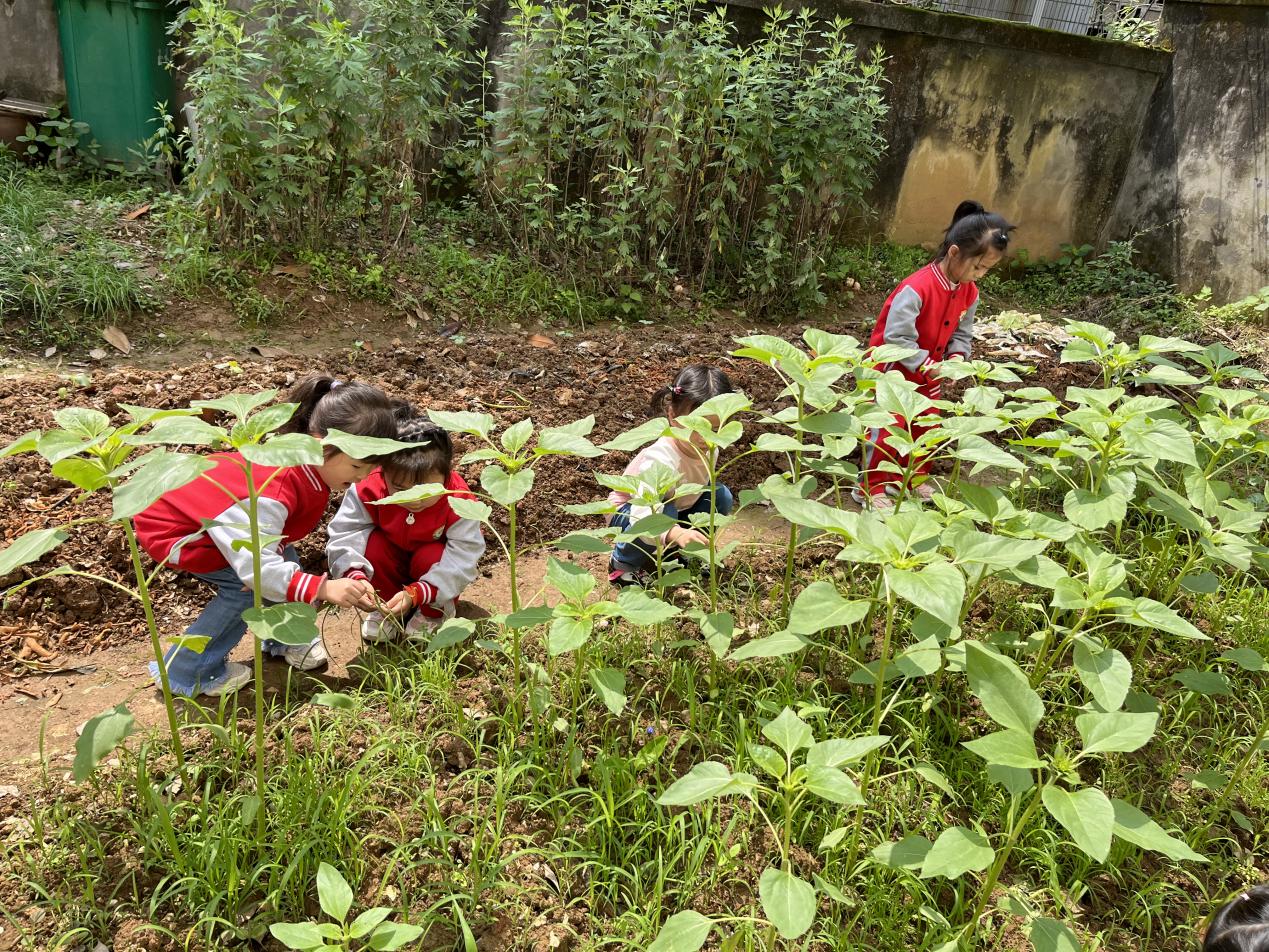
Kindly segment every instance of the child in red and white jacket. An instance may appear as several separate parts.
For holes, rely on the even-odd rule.
[[[251,666],[225,660],[248,630],[241,615],[253,605],[253,554],[240,543],[250,540],[247,509],[250,494],[240,452],[210,455],[216,466],[187,485],[167,493],[135,518],[139,543],[156,562],[191,574],[214,587],[216,593],[185,633],[209,639],[201,653],[178,645],[168,651],[164,659],[172,691],[183,696],[222,695],[242,687],[253,679]],[[257,512],[261,537],[280,537],[277,547],[266,547],[261,556],[261,596],[266,603],[323,601],[346,607],[373,607],[373,589],[364,581],[330,579],[302,571],[293,544],[311,533],[324,516],[332,490],[344,490],[372,470],[376,462],[356,459],[327,446],[323,464],[282,467],[253,466],[252,475],[258,495]],[[298,384],[288,398],[299,406],[283,431],[325,436],[332,428],[356,435],[393,439],[397,431],[392,402],[376,387],[313,376]],[[303,671],[318,668],[329,659],[320,638],[308,645],[288,646],[266,640],[264,650]],[[150,662],[151,675],[159,682],[158,663]]]
[[[450,497],[474,498],[462,477],[453,470],[452,445],[448,432],[425,419],[415,417],[411,408],[404,404],[398,408],[399,440],[423,445],[391,455],[373,473],[347,491],[339,511],[329,525],[328,559],[333,576],[369,580],[384,605],[364,618],[361,635],[366,642],[390,641],[403,634],[412,641],[455,614],[458,596],[476,578],[485,543],[479,522],[457,516],[450,504]],[[378,505],[377,501],[420,484],[442,484],[448,493],[409,503]]]
[[[979,297],[975,282],[1003,258],[1014,225],[973,201],[964,201],[957,208],[935,260],[901,282],[886,300],[869,342],[872,347],[888,344],[917,350],[913,356],[878,368],[883,371],[895,370],[918,385],[919,392],[933,401],[942,398],[938,367],[944,360],[969,359],[972,347],[974,318]],[[891,446],[891,428],[874,428],[865,443],[859,484],[852,496],[860,505],[879,510],[892,509],[895,497],[910,489],[917,497],[928,501],[936,490],[928,478],[929,462],[912,461]],[[896,416],[894,428],[907,432],[914,441],[930,428]],[[931,409],[922,416],[937,416],[937,409]]]

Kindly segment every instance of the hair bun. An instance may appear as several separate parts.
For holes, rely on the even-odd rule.
[[[986,210],[984,206],[979,202],[972,200],[966,200],[959,203],[953,214],[952,221],[954,223],[967,216],[977,214],[984,214]]]

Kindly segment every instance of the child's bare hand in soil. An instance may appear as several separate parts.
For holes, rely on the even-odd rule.
[[[708,539],[706,535],[695,529],[680,526],[672,529],[669,535],[669,541],[674,544],[682,548],[694,543],[698,543],[705,546],[708,546]]]
[[[317,599],[342,607],[353,607],[368,611],[375,609],[375,596],[373,587],[368,581],[361,579],[343,578],[345,579],[326,579],[319,587]]]

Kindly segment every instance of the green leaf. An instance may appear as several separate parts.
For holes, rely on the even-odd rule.
[[[678,913],[667,920],[654,941],[648,948],[648,952],[697,952],[705,943],[714,924],[712,920],[694,911],[689,910]]]
[[[799,634],[810,635],[830,628],[847,627],[858,622],[868,613],[869,603],[863,600],[851,601],[843,598],[832,583],[827,581],[816,581],[799,593],[791,609],[787,627],[788,631]]]
[[[576,553],[610,553],[614,545],[609,538],[600,536],[596,533],[604,530],[583,530],[570,533],[555,543],[555,547],[565,551]]]
[[[178,454],[163,450],[155,450],[141,458],[140,464],[127,482],[112,491],[112,520],[119,521],[132,518],[146,509],[163,495],[186,485],[214,467],[216,463],[204,457],[187,454]]]
[[[102,464],[98,459],[88,459],[80,457],[71,457],[60,460],[51,466],[52,475],[71,483],[80,489],[90,492],[96,491],[108,483],[109,477]]]
[[[328,863],[320,862],[317,876],[317,887],[320,906],[327,915],[340,922],[344,922],[353,900],[352,889],[339,871]]]
[[[452,511],[461,518],[468,519],[478,522],[485,523],[489,520],[492,510],[488,505],[477,500],[461,498],[450,498],[449,504]]]
[[[634,451],[655,440],[665,434],[669,427],[668,421],[664,416],[649,421],[631,430],[624,432],[611,440],[601,445],[602,449],[613,451]]]
[[[269,932],[278,941],[288,948],[304,952],[325,947],[325,939],[317,924],[312,922],[300,923],[274,923],[269,926]]]
[[[508,507],[526,497],[533,487],[535,472],[531,469],[523,469],[513,474],[509,473],[499,465],[490,464],[482,471],[480,479],[482,488],[495,502],[504,507]]]
[[[391,914],[392,910],[385,907],[377,907],[366,910],[356,917],[349,927],[349,935],[353,938],[362,938],[370,933]]]
[[[472,619],[454,617],[444,621],[432,635],[428,642],[425,653],[430,654],[458,645],[466,641],[475,633],[476,623]]]
[[[734,661],[778,657],[801,650],[813,643],[804,636],[785,631],[762,638],[751,640],[733,651],[729,658]]]
[[[1065,497],[1063,506],[1064,512],[1068,520],[1081,528],[1091,531],[1099,530],[1112,523],[1120,524],[1126,516],[1128,499],[1124,494],[1110,491],[1095,493],[1082,489],[1068,491]]]
[[[318,440],[306,434],[294,433],[287,433],[273,436],[263,443],[251,443],[238,447],[243,458],[256,465],[279,468],[306,465],[317,466],[322,464],[324,460],[322,445]]]
[[[1202,671],[1191,669],[1183,669],[1173,678],[1191,692],[1208,696],[1231,696],[1230,681],[1220,672]]]
[[[1133,752],[1146,745],[1154,734],[1158,719],[1158,713],[1136,713],[1115,712],[1111,713],[1086,713],[1076,717],[1076,725],[1083,742],[1083,754],[1103,752]]]
[[[1051,784],[1041,790],[1042,803],[1053,818],[1066,829],[1077,846],[1096,861],[1104,862],[1109,853],[1112,839],[1114,822],[1114,810],[1109,800],[1099,788],[1087,787],[1072,793]]]
[[[783,938],[790,940],[798,938],[809,929],[814,920],[816,909],[816,893],[812,885],[783,869],[767,868],[760,877],[759,894],[764,915],[772,923]]]
[[[563,455],[582,458],[594,458],[605,455],[603,450],[597,447],[583,435],[566,427],[545,428],[540,434],[535,452],[536,455]],[[587,418],[592,426],[584,428],[587,433],[593,428],[594,416]]]
[[[1114,649],[1105,649],[1096,654],[1084,641],[1076,641],[1074,653],[1074,666],[1081,681],[1101,707],[1108,712],[1118,710],[1123,704],[1131,685],[1132,671],[1130,663],[1122,653]]]
[[[748,746],[748,752],[756,764],[767,774],[777,780],[783,779],[788,772],[788,765],[785,758],[772,748],[751,742]]]
[[[702,614],[699,619],[699,623],[702,634],[710,648],[716,657],[721,658],[725,656],[732,640],[735,624],[732,614],[726,611],[709,614]]]
[[[756,786],[756,778],[744,773],[733,775],[724,764],[714,761],[707,761],[699,764],[668,788],[656,802],[663,806],[687,806],[722,796],[740,793],[747,793]]]
[[[385,922],[378,927],[371,936],[366,948],[378,952],[393,952],[415,942],[423,935],[425,930],[420,926],[403,923],[391,923]]]
[[[500,437],[500,441],[504,449],[509,453],[513,455],[517,453],[525,446],[532,435],[534,423],[530,417],[521,420],[504,430]]]
[[[876,862],[893,868],[916,869],[922,866],[933,845],[927,838],[913,833],[896,842],[888,842],[880,844],[871,851],[871,855]]]
[[[864,735],[845,739],[832,739],[813,744],[808,750],[805,761],[808,766],[821,765],[831,767],[839,767],[844,764],[863,758],[872,752],[886,745],[891,738],[887,735]]]
[[[822,765],[808,765],[805,769],[805,788],[821,798],[840,805],[863,805],[865,801],[857,785],[840,769]]]
[[[369,500],[374,505],[399,505],[427,500],[446,495],[447,491],[444,485],[439,483],[420,483],[412,487],[399,491],[381,499]]]
[[[941,561],[929,564],[919,571],[900,569],[890,565],[883,566],[887,585],[898,596],[950,626],[958,625],[965,596],[965,581],[960,571],[950,563]]]
[[[596,586],[596,580],[587,569],[576,563],[549,558],[546,573],[546,581],[553,587],[570,603],[581,603]]]
[[[984,870],[994,861],[995,854],[986,838],[979,832],[955,825],[944,830],[933,844],[922,863],[919,876],[924,879],[940,876],[950,879],[956,879],[967,872]]]
[[[323,692],[312,697],[311,701],[314,705],[343,710],[352,710],[356,708],[356,701],[352,696],[341,692]]]
[[[1209,636],[1205,634],[1179,615],[1175,610],[1161,603],[1148,598],[1135,598],[1130,605],[1120,610],[1117,615],[1122,621],[1135,626],[1164,631],[1191,640],[1210,640]]]
[[[1050,918],[1037,918],[1030,923],[1028,935],[1035,952],[1082,952],[1082,945],[1076,936],[1065,924]]]
[[[561,616],[555,618],[548,633],[547,640],[548,653],[553,657],[579,648],[589,640],[593,630],[593,620],[589,618],[579,618],[571,616]]]
[[[296,602],[285,602],[258,608],[251,608],[244,611],[242,617],[253,634],[261,640],[271,640],[286,645],[308,645],[319,637],[316,610],[314,605]]]
[[[966,667],[971,691],[982,703],[988,715],[1003,727],[1033,735],[1044,713],[1044,706],[1038,694],[1031,689],[1029,681],[1013,662],[975,642],[969,640],[966,644]]]
[[[211,425],[197,417],[179,416],[159,419],[146,434],[129,437],[126,442],[142,445],[182,445],[215,446],[225,441],[229,435],[221,428]]]
[[[680,614],[681,609],[651,595],[641,589],[633,587],[626,587],[621,590],[617,599],[617,610],[619,615],[633,624],[640,626],[649,626],[662,623]]]
[[[818,848],[822,852],[834,849],[840,845],[850,831],[851,827],[838,827],[828,833],[822,838]]]
[[[514,629],[530,628],[549,623],[554,617],[554,610],[549,606],[532,606],[507,615],[503,623],[507,628]]]
[[[388,456],[406,450],[413,449],[426,444],[412,443],[393,439],[350,434],[337,429],[332,429],[321,438],[322,446],[332,446],[354,459],[361,460],[370,460]]]
[[[76,743],[76,752],[72,767],[72,775],[77,782],[82,782],[92,774],[100,762],[134,731],[135,719],[125,704],[119,704],[113,709],[94,716],[85,725]]]
[[[1029,770],[1043,768],[1043,763],[1038,756],[1033,737],[1029,732],[1013,729],[1007,729],[962,744],[968,749],[982,758],[990,764]]]
[[[625,708],[628,700],[625,691],[626,679],[624,673],[616,669],[610,668],[591,669],[588,673],[588,679],[602,702],[613,716],[619,716]]]
[[[464,433],[481,437],[487,439],[493,427],[493,418],[490,414],[467,412],[452,412],[433,410],[428,410],[428,417],[439,426],[448,431]]]
[[[813,739],[812,729],[800,717],[786,706],[778,716],[763,726],[761,731],[764,736],[778,747],[788,756],[803,748],[811,746]]]
[[[109,417],[100,411],[90,408],[71,407],[57,410],[53,415],[57,425],[80,440],[94,440],[110,432],[112,428]]]
[[[0,551],[0,577],[7,576],[19,567],[37,561],[56,548],[70,536],[66,529],[54,528],[46,528],[25,533]]]
[[[1030,790],[1035,786],[1035,777],[1031,770],[1011,767],[995,764],[987,764],[987,776],[990,781],[1004,786],[1011,796],[1017,797]]]
[[[1263,672],[1268,666],[1264,657],[1254,649],[1247,647],[1238,647],[1227,651],[1220,655],[1218,660],[1232,661],[1245,671],[1254,672]]]
[[[190,406],[195,409],[209,409],[218,410],[229,414],[240,420],[244,420],[257,408],[273,400],[277,395],[277,390],[267,390],[249,394],[233,393],[211,400],[199,400],[191,401]]]
[[[1120,799],[1112,799],[1114,813],[1114,834],[1123,840],[1144,849],[1160,853],[1175,861],[1208,862],[1207,858],[1191,849],[1186,843],[1170,835],[1138,808]]]
[[[40,430],[32,430],[24,434],[0,450],[0,459],[12,456],[36,451],[42,434]]]

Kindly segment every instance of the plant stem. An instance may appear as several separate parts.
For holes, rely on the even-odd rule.
[[[265,793],[266,786],[265,763],[263,664],[263,645],[259,634],[252,633],[255,688],[255,736],[254,741],[256,762],[257,830],[257,845],[262,845],[267,831]],[[259,491],[255,484],[253,466],[249,461],[245,461],[249,502],[248,512],[251,541],[253,584],[253,608],[258,612],[263,608],[262,587],[262,557],[258,513]]]
[[[182,781],[187,784],[183,746],[180,738],[174,701],[166,668],[160,637],[154,615],[152,602],[149,592],[148,578],[144,570],[132,520],[125,520],[123,524],[148,630],[159,673],[160,683],[175,757]]]
[[[1015,845],[1041,805],[1042,784],[1037,784],[1030,802],[1020,818],[1012,825],[1006,842],[998,854],[979,893],[979,897],[973,913],[966,924],[966,928],[972,931],[983,913],[1001,873]]]

